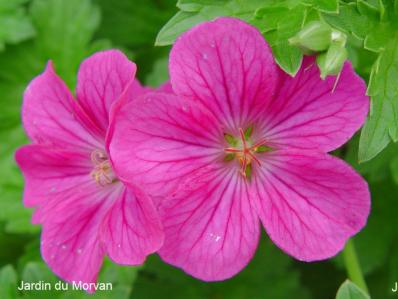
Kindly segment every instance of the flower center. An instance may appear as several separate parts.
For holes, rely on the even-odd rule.
[[[103,187],[107,185],[111,184],[117,181],[118,180],[114,173],[112,169],[111,164],[107,156],[103,151],[99,150],[94,150],[91,154],[91,160],[94,166],[94,167],[90,174],[97,184]]]
[[[260,167],[261,161],[255,156],[259,153],[263,153],[272,150],[271,148],[265,145],[266,141],[262,138],[259,142],[252,143],[250,138],[254,128],[250,127],[245,130],[244,132],[242,128],[239,128],[239,138],[236,138],[228,134],[224,134],[225,139],[231,146],[224,149],[226,155],[224,161],[231,161],[235,159],[240,163],[240,173],[246,178],[251,179],[252,164],[254,160]]]

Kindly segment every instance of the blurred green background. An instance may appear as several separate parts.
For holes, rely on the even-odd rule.
[[[22,178],[13,160],[14,149],[27,142],[20,123],[20,108],[23,91],[29,81],[43,70],[48,59],[53,60],[58,73],[73,90],[79,64],[83,58],[98,50],[110,48],[119,48],[138,64],[138,80],[147,85],[156,86],[167,80],[168,47],[155,47],[154,43],[159,30],[177,11],[173,0],[0,0],[0,299],[29,298],[81,298],[90,296],[79,291],[19,292],[15,288],[22,281],[45,281],[54,282],[58,280],[41,260],[39,248],[40,227],[30,224],[31,210],[23,208],[21,200],[23,185]],[[106,261],[98,281],[113,283],[113,291],[95,293],[91,298],[150,298],[208,298],[214,299],[231,298],[254,299],[258,298],[271,299],[333,299],[338,288],[347,277],[341,255],[329,261],[309,264],[296,261],[283,253],[271,243],[264,234],[256,255],[248,267],[234,278],[224,282],[210,283],[201,282],[164,263],[156,255],[149,257],[145,265],[137,268],[118,266]],[[357,136],[335,154],[344,158],[360,171],[370,183],[372,194],[372,212],[367,226],[354,240],[359,256],[360,262],[373,298],[387,299],[398,296],[390,291],[398,277],[398,146],[392,144],[371,162],[360,165],[356,163],[358,140]],[[367,53],[356,52],[356,57],[351,57],[358,72],[366,79],[375,58]]]

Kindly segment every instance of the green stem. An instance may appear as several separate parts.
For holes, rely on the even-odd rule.
[[[355,248],[354,243],[352,239],[350,239],[347,243],[343,251],[343,254],[345,265],[349,279],[368,294],[369,294],[369,292],[362,272],[357,255]]]

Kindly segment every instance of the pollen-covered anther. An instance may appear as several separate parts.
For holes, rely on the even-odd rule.
[[[111,184],[117,181],[117,179],[113,172],[110,161],[105,153],[99,150],[96,150],[92,152],[91,157],[91,161],[92,161],[94,165],[94,169],[92,170],[90,174],[97,184],[103,187],[107,185]]]

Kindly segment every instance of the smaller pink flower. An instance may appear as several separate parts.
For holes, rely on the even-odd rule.
[[[41,251],[44,260],[55,273],[67,281],[95,282],[104,257],[107,254],[114,262],[127,265],[137,265],[143,263],[147,255],[158,250],[163,243],[163,234],[160,221],[151,199],[133,182],[128,183],[123,181],[114,170],[108,148],[107,136],[113,107],[119,97],[130,100],[147,92],[135,79],[136,66],[119,51],[111,50],[97,53],[84,61],[79,69],[76,101],[61,79],[57,76],[50,61],[44,73],[35,78],[29,85],[24,94],[22,117],[24,127],[33,144],[24,146],[16,151],[16,160],[25,177],[24,206],[36,208],[32,222],[42,224]]]
[[[177,96],[159,93],[144,95],[135,101],[118,107],[110,147],[111,154],[115,153],[114,166],[125,178],[146,185],[153,194],[169,194],[161,203],[160,209],[165,233],[165,242],[159,253],[164,260],[203,280],[221,280],[233,276],[248,263],[254,254],[260,235],[260,223],[277,246],[299,260],[314,261],[328,258],[339,252],[344,246],[345,242],[365,225],[370,209],[370,197],[367,182],[342,160],[326,154],[345,143],[364,122],[369,108],[369,98],[365,95],[366,85],[348,62],[344,66],[338,84],[334,90],[335,78],[320,79],[319,71],[313,58],[306,58],[294,79],[281,71],[275,64],[269,47],[258,30],[242,21],[231,18],[220,18],[214,21],[202,23],[181,36],[172,47],[169,64],[172,87]]]

